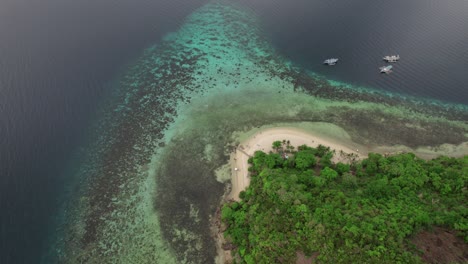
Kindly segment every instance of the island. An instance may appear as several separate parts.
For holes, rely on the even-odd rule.
[[[231,189],[218,213],[219,227],[218,245],[220,254],[218,262],[229,263],[461,263],[467,261],[468,224],[466,203],[467,199],[468,156],[457,158],[442,156],[428,160],[419,158],[413,153],[368,153],[350,146],[292,128],[272,128],[257,133],[237,146],[231,158],[232,172]]]

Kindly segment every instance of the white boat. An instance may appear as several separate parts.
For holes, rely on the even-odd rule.
[[[338,61],[340,59],[336,58],[329,58],[331,59],[327,59],[322,63],[329,65],[335,65]]]
[[[389,55],[391,56],[387,56],[383,57],[383,60],[387,62],[393,63],[398,61],[400,58],[400,56],[398,55]]]
[[[384,66],[379,68],[380,69],[380,73],[384,73],[388,74],[392,72],[392,70],[393,66],[389,65],[388,66]]]

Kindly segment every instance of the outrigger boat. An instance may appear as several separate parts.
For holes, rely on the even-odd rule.
[[[392,56],[387,56],[383,57],[383,60],[387,62],[393,63],[398,61],[400,58],[400,56],[398,55],[390,55]]]
[[[384,73],[388,74],[392,72],[392,70],[393,66],[389,65],[388,66],[384,66],[379,68],[380,69],[380,73]]]
[[[331,58],[326,60],[325,59],[324,64],[330,65],[328,66],[335,65],[339,59],[337,58]]]

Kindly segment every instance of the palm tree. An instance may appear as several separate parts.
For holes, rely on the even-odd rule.
[[[272,148],[276,150],[278,153],[279,151],[282,147],[282,142],[280,141],[274,141],[272,144]]]

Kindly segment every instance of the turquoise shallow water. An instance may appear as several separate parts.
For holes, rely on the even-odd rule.
[[[179,30],[168,35],[158,44],[147,49],[137,61],[128,68],[121,80],[120,86],[102,112],[102,116],[95,126],[92,138],[74,177],[76,181],[57,227],[44,263],[60,262],[75,263],[213,263],[216,255],[215,245],[210,229],[211,221],[226,186],[216,180],[215,171],[227,162],[230,149],[235,143],[232,133],[275,123],[322,122],[332,123],[344,129],[356,143],[370,147],[377,145],[436,146],[446,143],[457,145],[467,141],[468,128],[466,123],[468,112],[464,106],[431,101],[334,82],[310,73],[281,56],[262,34],[261,25],[256,15],[247,9],[224,1],[220,1],[202,7],[188,17]]]

